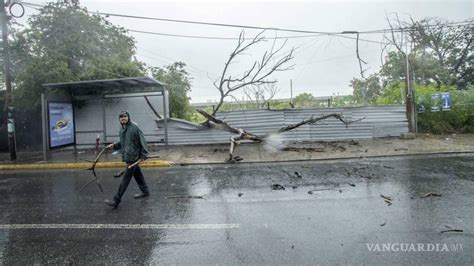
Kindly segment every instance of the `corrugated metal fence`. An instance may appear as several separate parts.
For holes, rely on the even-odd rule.
[[[402,133],[408,132],[408,125],[405,113],[405,107],[401,105],[394,106],[377,106],[346,108],[326,108],[271,110],[248,110],[218,113],[217,117],[225,121],[231,126],[243,129],[254,134],[263,135],[274,132],[283,127],[298,123],[313,116],[320,116],[332,113],[341,113],[349,120],[364,119],[347,127],[340,121],[334,118],[326,119],[315,125],[305,125],[281,135],[283,141],[302,141],[366,139],[389,136],[398,136]],[[220,130],[204,128],[186,121],[173,119],[168,122],[168,141],[170,145],[197,144],[228,143],[231,134]],[[159,134],[162,134],[162,122],[157,122]]]

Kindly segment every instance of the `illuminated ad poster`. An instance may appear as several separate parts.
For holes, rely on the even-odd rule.
[[[68,145],[75,144],[75,133],[74,124],[73,107],[72,103],[56,102],[49,102],[48,105],[49,129],[50,144],[50,148],[54,148]]]

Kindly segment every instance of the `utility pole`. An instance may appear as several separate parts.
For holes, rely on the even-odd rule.
[[[0,12],[2,27],[2,36],[3,52],[5,84],[6,91],[5,96],[5,105],[7,110],[8,128],[8,140],[10,156],[11,161],[16,161],[16,144],[15,137],[14,114],[13,100],[12,93],[11,82],[10,63],[10,59],[8,39],[8,21],[7,14],[5,8],[5,4],[4,0],[0,0]]]
[[[405,87],[406,111],[406,115],[408,120],[409,132],[415,132],[415,127],[413,101],[413,97],[412,88],[410,85],[410,66],[408,56],[408,40],[405,47],[405,50],[406,68],[405,83]]]

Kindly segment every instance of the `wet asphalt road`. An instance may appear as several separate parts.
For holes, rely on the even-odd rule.
[[[0,173],[0,262],[6,265],[13,264],[200,264],[279,264],[437,264],[474,265],[474,156],[426,156],[316,162],[193,166],[143,169],[153,195],[147,199],[135,200],[133,194],[139,192],[133,180],[119,208],[114,211],[103,204],[103,199],[112,198],[120,181],[111,177],[120,169],[98,169],[98,174],[106,191],[101,194],[95,184],[90,185],[81,193],[77,193],[81,186],[90,179],[91,173],[80,170],[5,172]],[[425,250],[429,249],[428,245],[438,245],[438,251],[402,251],[395,249],[397,244],[423,244]],[[377,245],[382,249],[382,244],[393,244],[391,251],[369,251]],[[283,186],[286,190],[272,190],[274,183]],[[429,192],[437,193],[443,196],[420,197]],[[464,232],[440,232],[448,229],[460,229]],[[391,205],[383,200],[381,194],[391,199]],[[19,228],[24,224],[31,224],[32,228]]]

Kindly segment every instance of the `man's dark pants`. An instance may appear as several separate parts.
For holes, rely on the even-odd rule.
[[[131,180],[132,176],[134,177],[141,191],[145,194],[149,194],[149,190],[144,178],[144,176],[139,165],[137,165],[129,169],[127,165],[127,167],[126,171],[123,177],[118,191],[114,198],[114,199],[116,203],[120,203],[121,199],[127,188]]]

